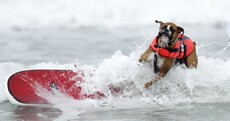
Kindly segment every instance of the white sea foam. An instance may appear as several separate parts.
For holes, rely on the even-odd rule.
[[[134,96],[138,95],[143,98],[147,95],[151,95],[155,102],[161,103],[198,102],[207,102],[230,101],[230,96],[228,93],[230,90],[230,84],[229,80],[230,76],[227,70],[229,69],[230,61],[226,61],[219,58],[216,59],[212,58],[203,57],[199,57],[199,64],[198,69],[184,69],[182,65],[182,67],[175,67],[169,72],[165,78],[157,83],[152,89],[148,90],[143,89],[143,84],[154,76],[151,69],[148,64],[138,65],[137,58],[139,52],[134,52],[128,56],[124,55],[118,50],[111,58],[104,59],[104,61],[95,67],[89,65],[85,65],[78,69],[84,70],[86,74],[85,79],[86,82],[83,86],[82,84],[84,92],[93,93],[92,91],[102,91],[108,94],[108,85],[112,84],[117,85],[123,86],[125,94],[120,96]],[[20,70],[29,69],[43,68],[56,69],[76,69],[72,64],[68,64],[64,65],[49,63],[42,63],[37,66],[31,67],[24,67],[23,65],[15,63],[1,63],[0,65],[3,71],[1,71],[1,86],[3,86],[3,83],[11,74]],[[1,94],[1,101],[7,100],[5,96]],[[3,90],[0,91],[4,92]]]
[[[174,67],[167,75],[164,79],[160,81],[154,86],[149,90],[143,89],[143,84],[154,76],[152,73],[152,69],[147,66],[143,65],[139,67],[135,59],[137,59],[138,55],[132,56],[124,56],[118,51],[115,55],[101,63],[97,68],[93,68],[96,70],[93,77],[89,77],[94,81],[94,88],[101,90],[101,87],[96,85],[106,85],[111,84],[122,83],[125,89],[130,91],[121,96],[134,96],[138,93],[132,93],[135,92],[139,92],[138,95],[143,98],[148,99],[152,102],[157,103],[169,104],[188,103],[204,103],[215,102],[230,101],[230,96],[228,93],[230,84],[229,82],[230,76],[227,70],[229,69],[230,61],[225,61],[221,59],[216,59],[203,57],[199,57],[199,65],[198,69],[186,69],[182,66],[183,67]]]

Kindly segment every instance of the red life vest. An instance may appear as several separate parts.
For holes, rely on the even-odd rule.
[[[185,36],[178,35],[178,41],[176,41],[176,45],[175,46],[172,50],[168,50],[164,48],[159,48],[157,45],[157,38],[156,36],[150,46],[151,50],[156,53],[157,53],[161,56],[169,58],[178,59],[183,59],[185,57],[189,56],[192,52],[195,46],[192,40],[189,38]]]

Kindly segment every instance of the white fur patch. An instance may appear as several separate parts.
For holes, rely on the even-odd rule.
[[[163,58],[157,54],[157,60],[158,58],[157,63],[158,67],[160,67],[160,69],[163,63]],[[147,61],[151,63],[152,67],[153,66],[154,58],[154,54],[156,53],[151,53],[148,58]]]
[[[157,64],[161,69],[163,62],[164,59],[160,56],[157,54],[158,61]]]
[[[167,30],[170,30],[170,27],[172,26],[168,25],[167,28]]]

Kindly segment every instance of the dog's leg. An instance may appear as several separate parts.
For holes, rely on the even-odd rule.
[[[147,60],[149,56],[152,52],[152,51],[149,47],[141,56],[139,60],[139,62],[142,62],[145,61],[143,62],[147,61]]]
[[[173,65],[175,61],[175,59],[165,58],[164,57],[163,63],[160,68],[160,72],[156,75],[158,76],[155,76],[155,78],[145,83],[144,87],[145,85],[145,89],[146,87],[148,89],[151,85],[155,83],[165,76],[170,69]]]
[[[198,58],[196,53],[196,49],[195,47],[193,51],[186,59],[186,64],[187,68],[197,68],[198,62]]]

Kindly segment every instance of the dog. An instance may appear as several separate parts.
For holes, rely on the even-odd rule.
[[[164,22],[156,20],[155,22],[160,24],[158,35],[155,37],[153,41],[149,47],[141,56],[139,60],[140,63],[145,62],[146,62],[151,54],[154,54],[153,64],[154,68],[154,73],[156,73],[156,75],[153,79],[149,81],[144,84],[144,87],[148,89],[155,83],[163,78],[174,64],[177,63],[181,64],[185,64],[187,68],[197,68],[198,62],[198,58],[196,52],[196,46],[195,48],[196,43],[194,42],[186,36],[184,34],[184,29],[181,27],[171,22]],[[161,58],[161,64],[159,61]]]

